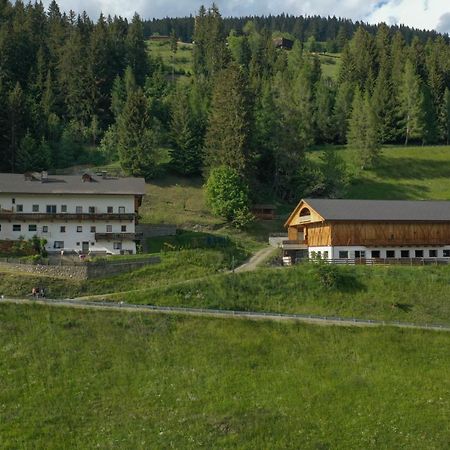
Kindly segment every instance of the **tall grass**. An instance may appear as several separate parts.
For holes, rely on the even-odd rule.
[[[17,306],[0,304],[0,440],[2,449],[32,448],[39,449],[83,448],[122,449],[175,448],[269,448],[316,449],[335,448],[394,449],[444,449],[450,440],[450,421],[449,334],[388,329],[353,329],[274,323],[186,318]]]

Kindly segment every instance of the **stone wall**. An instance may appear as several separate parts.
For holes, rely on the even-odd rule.
[[[98,264],[89,263],[77,265],[43,265],[21,264],[0,262],[0,271],[20,273],[25,273],[39,275],[44,275],[55,278],[78,279],[82,280],[105,277],[133,271],[149,265],[160,263],[160,257],[151,257],[143,260],[129,261]]]

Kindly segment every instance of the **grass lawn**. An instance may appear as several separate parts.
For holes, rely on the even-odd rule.
[[[352,448],[377,449],[383,448],[446,449],[450,438],[449,333],[388,329],[353,329],[292,324],[85,311],[0,304],[0,374],[0,440],[2,449],[30,448],[39,449],[83,448],[122,449],[175,448],[238,448],[242,449],[285,448],[301,449]]]
[[[147,41],[147,47],[151,56],[161,58],[165,65],[166,65],[170,68],[174,67],[175,71],[183,71],[186,73],[192,74],[193,66],[193,56],[192,52],[194,44],[178,42],[178,49],[175,56],[171,50],[170,40],[166,41]]]
[[[364,199],[392,199],[419,200],[423,199],[446,200],[450,199],[450,146],[419,146],[415,147],[392,146],[383,148],[379,163],[373,169],[364,171],[355,178],[345,197]],[[345,147],[336,147],[347,161],[351,160],[350,152]],[[311,158],[316,158],[321,150],[315,150],[310,153]]]
[[[230,237],[249,250],[255,250],[267,244],[269,233],[283,231],[284,220],[288,215],[289,208],[283,208],[281,204],[281,210],[286,213],[279,219],[266,221],[257,221],[245,231],[239,231],[230,227],[220,218],[213,216],[206,204],[206,199],[202,187],[204,181],[200,178],[186,178],[171,175],[161,180],[154,180],[147,184],[147,191],[140,212],[142,222],[155,224],[162,223],[174,224],[181,228],[207,232]]]
[[[322,278],[316,265],[311,264],[282,269],[266,269],[255,272],[230,275],[222,275],[201,280],[172,286],[161,286],[144,291],[108,296],[113,300],[123,300],[130,303],[237,310],[294,313],[398,321],[420,323],[450,324],[450,267],[445,266],[411,267],[330,267],[337,273],[335,286],[327,287],[322,285]]]

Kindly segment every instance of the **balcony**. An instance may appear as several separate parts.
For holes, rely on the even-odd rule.
[[[283,250],[301,250],[306,249],[308,248],[307,241],[305,240],[283,240],[281,246]]]
[[[136,215],[132,213],[122,213],[124,214],[114,213],[109,214],[107,213],[82,213],[78,214],[66,213],[20,213],[8,211],[0,211],[0,220],[15,221],[24,221],[22,222],[31,221],[44,221],[48,222],[55,221],[66,221],[71,220],[80,222],[83,221],[94,221],[98,220],[105,221],[112,220],[127,221],[131,221],[135,219]]]
[[[142,233],[96,233],[95,236],[95,240],[98,241],[132,241],[141,239],[143,235]]]

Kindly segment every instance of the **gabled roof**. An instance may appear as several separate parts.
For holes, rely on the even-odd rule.
[[[416,222],[420,221],[435,222],[446,221],[450,222],[450,201],[412,201],[390,200],[355,200],[333,199],[304,199],[299,204],[289,218],[286,224],[288,224],[298,211],[303,202],[321,216],[325,220],[334,221],[405,221]]]
[[[83,181],[82,175],[65,175],[57,176],[50,175],[43,181],[34,177],[26,177],[22,174],[16,174],[0,173],[0,193],[17,194],[57,194],[104,195],[145,195],[145,180],[141,178],[125,177],[127,178],[113,178],[98,176],[91,176],[89,181],[85,176]]]

